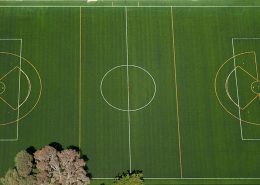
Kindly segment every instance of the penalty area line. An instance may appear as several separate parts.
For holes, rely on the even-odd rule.
[[[18,90],[18,99],[17,103],[18,101],[17,105],[18,103],[17,116],[17,141],[19,138],[19,124],[20,114],[19,116],[20,112],[20,97],[21,81],[21,77],[22,65],[21,61],[22,53],[22,47],[23,43],[21,38],[20,43],[20,49],[19,56],[20,54],[19,63],[19,75],[18,79],[19,83]]]
[[[237,57],[234,57],[234,67],[235,80],[236,88],[237,100],[238,110],[239,116],[240,128],[240,132],[241,140],[245,139],[243,137],[243,130],[241,117],[240,104],[239,94],[238,85],[237,75],[236,64],[236,60],[235,58]],[[232,50],[233,56],[235,56],[234,40],[232,37]]]
[[[19,116],[20,112],[20,93],[21,85],[20,81],[22,80],[20,80],[22,69],[21,70],[22,63],[21,65],[22,57],[22,43],[23,45],[22,39],[0,39],[0,40],[9,41],[7,40],[14,41],[20,41],[19,58],[19,65],[18,82],[18,87],[17,104],[17,113],[16,130],[16,138],[12,139],[0,139],[0,141],[18,141],[19,139],[19,124],[20,114]]]

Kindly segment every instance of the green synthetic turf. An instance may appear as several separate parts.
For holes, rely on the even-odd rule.
[[[111,8],[81,8],[81,58],[80,54],[80,8],[66,8],[0,8],[0,38],[23,38],[22,56],[30,61],[39,72],[42,82],[42,95],[36,108],[25,118],[19,121],[19,142],[0,142],[0,175],[4,174],[8,167],[12,166],[15,153],[29,146],[40,147],[53,141],[60,142],[63,146],[78,145],[80,140],[82,152],[89,157],[88,167],[94,178],[114,178],[118,173],[130,169],[129,132],[130,127],[131,165],[132,169],[142,169],[146,178],[181,178],[180,157],[181,152],[183,178],[259,178],[258,167],[260,163],[259,141],[241,141],[239,121],[224,111],[217,100],[214,89],[214,80],[219,67],[232,56],[232,37],[260,37],[259,32],[258,8],[173,8],[171,13],[171,8],[137,8],[131,7],[127,8],[127,36],[128,51],[126,43],[126,11],[125,7]],[[256,180],[179,180],[145,180],[149,184],[205,184],[260,183]],[[253,50],[260,56],[260,40],[253,41],[234,41],[235,54]],[[237,75],[241,102],[244,103],[252,94],[247,92],[247,84],[253,80],[243,76],[243,72],[238,71]],[[260,126],[242,124],[244,138],[260,138]],[[250,106],[250,112],[242,111],[242,118],[258,121],[259,99]],[[102,92],[107,101],[119,109],[137,109],[147,104],[153,96],[155,89],[153,79],[156,85],[156,93],[150,104],[138,111],[120,111],[107,104],[101,96],[100,86],[103,79]],[[1,137],[16,136],[16,125],[0,126]],[[219,92],[219,96],[224,98],[226,106],[238,117],[238,109],[225,97],[226,93],[222,88]],[[3,44],[0,39],[0,48],[19,54],[17,43]],[[222,77],[217,85],[222,87],[226,75],[233,69],[232,62],[221,73]],[[231,75],[230,84],[232,98],[236,99],[235,75]],[[252,60],[252,56],[245,56],[236,59],[238,64]],[[34,88],[39,88],[33,72],[28,69]],[[0,105],[3,110],[1,120],[11,115]],[[249,63],[244,66],[251,72],[256,68]],[[21,93],[24,98],[26,84],[23,79]],[[177,77],[178,101],[176,101],[176,90],[175,75]],[[32,104],[25,104],[21,111],[28,109]],[[1,74],[12,67],[0,68]],[[178,115],[179,119],[180,149],[178,137]],[[94,180],[95,185],[106,181]],[[175,37],[173,46],[172,22]],[[0,56],[5,62],[12,59]],[[104,77],[107,72],[117,66],[121,66],[113,70]],[[17,85],[13,85],[13,91],[17,91]],[[127,78],[127,52],[128,54],[128,74]],[[13,92],[5,96],[13,97]],[[175,74],[174,55],[176,64],[176,74]],[[180,110],[177,115],[177,104]],[[13,81],[17,84],[14,76]],[[82,79],[80,84],[80,73]]]
[[[43,86],[42,95],[38,104],[34,110],[25,118],[19,121],[19,141],[15,142],[1,142],[0,147],[1,163],[0,167],[1,175],[7,170],[7,168],[13,166],[14,156],[18,151],[30,146],[40,147],[53,141],[60,142],[66,146],[71,145],[77,145],[78,129],[78,96],[78,91],[79,51],[79,46],[78,42],[79,38],[78,31],[79,26],[78,17],[78,11],[75,9],[52,9],[8,8],[6,9],[1,9],[0,14],[1,18],[0,23],[1,38],[23,38],[22,56],[30,61],[36,67],[40,74]],[[16,124],[7,127],[2,126],[0,132],[7,138],[16,136]],[[14,43],[10,43],[9,46],[14,48],[18,47]],[[16,89],[18,84],[16,82],[11,88]],[[26,103],[20,110],[26,109]],[[31,88],[37,90],[37,85]],[[6,64],[6,70],[10,67]],[[28,75],[33,77],[34,73]],[[26,65],[22,63],[22,68]],[[5,114],[4,116],[9,116],[9,114]],[[3,50],[7,50],[5,47]],[[33,81],[36,79],[30,79]]]
[[[198,177],[221,177],[255,177],[259,173],[255,170],[259,164],[259,159],[258,141],[240,141],[240,134],[239,121],[233,118],[222,109],[216,100],[213,85],[215,76],[218,69],[226,60],[232,56],[232,48],[231,37],[258,37],[258,24],[256,13],[250,9],[242,8],[230,9],[226,8],[218,9],[202,9],[204,8],[190,9],[175,9],[176,59],[177,65],[178,77],[181,81],[179,86],[180,98],[180,110],[182,141],[184,172],[187,176]],[[245,45],[244,50],[249,50]],[[260,127],[254,127],[255,131]],[[238,109],[236,108],[236,114],[238,114]],[[241,89],[242,92],[248,89]],[[225,102],[227,105],[231,102]],[[236,19],[241,16],[241,19]],[[244,22],[247,24],[240,24]],[[226,93],[222,91],[221,94]]]

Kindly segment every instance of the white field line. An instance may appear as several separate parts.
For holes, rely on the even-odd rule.
[[[260,40],[260,38],[258,37],[243,37],[239,38],[232,38],[232,43],[233,41],[234,40]],[[243,141],[260,141],[260,138],[242,138]]]
[[[260,138],[245,138],[241,140],[245,141],[259,141],[260,139]]]
[[[19,138],[19,118],[20,114],[19,116],[20,112],[20,96],[21,82],[20,84],[21,79],[20,81],[22,66],[21,60],[22,54],[22,40],[20,40],[20,45],[21,43],[20,47],[20,51],[19,55],[20,55],[19,67],[20,65],[19,70],[19,75],[18,79],[19,83],[18,90],[18,100],[17,103],[18,101],[17,105],[18,104],[17,108],[18,106],[17,115],[17,141]]]
[[[132,8],[137,8],[139,7],[138,6],[93,6],[89,5],[83,6],[69,6],[63,5],[65,6],[45,5],[42,6],[36,5],[21,6],[17,5],[10,6],[6,5],[8,6],[0,6],[0,8],[81,8],[79,7],[84,8],[123,8],[127,7]],[[171,8],[169,7],[176,8],[260,8],[260,6],[139,6],[140,7],[145,8]]]
[[[167,8],[171,7],[178,8],[260,8],[260,6],[0,6],[0,8],[21,8],[25,7],[32,8],[82,8],[86,7],[93,8],[125,8],[127,14],[127,7],[136,8],[136,7],[151,8]],[[230,180],[235,179],[233,180],[240,179],[251,179],[249,180],[257,179],[259,180],[260,178],[144,178],[147,179],[151,179],[149,180],[156,179],[163,179],[165,180],[170,179],[168,180],[174,179],[178,180],[179,179],[189,180],[202,179],[200,180],[207,179],[213,179],[211,180],[218,179],[228,179]],[[129,141],[129,149],[130,162],[131,160],[131,152],[130,139]],[[95,179],[115,179],[113,178],[92,178]],[[0,39],[3,40],[22,40],[20,39]],[[232,38],[232,45],[233,43],[233,39],[243,39],[241,38]],[[11,141],[15,141],[17,140],[11,139],[8,140]],[[1,139],[0,141],[7,140],[9,139]],[[250,139],[241,139],[244,140],[252,140]],[[252,39],[254,38],[246,38],[248,39]],[[130,163],[130,168],[131,166],[131,161]],[[260,38],[256,38],[254,39],[259,39]],[[127,18],[126,16],[126,20],[127,22]],[[127,46],[128,48],[128,44],[127,42]],[[130,129],[130,125],[129,123],[129,127]],[[130,134],[130,130],[129,128],[129,132]],[[127,29],[126,32],[127,34]],[[127,58],[128,60],[128,55]],[[242,134],[242,129],[241,132]]]
[[[78,115],[79,119],[78,132],[78,140],[79,148],[81,148],[81,139],[82,135],[81,131],[82,125],[82,87],[81,89],[82,82],[82,40],[82,10],[80,6],[79,11],[79,49],[80,47],[79,52],[79,111]]]
[[[19,137],[19,116],[20,110],[19,112],[20,104],[20,82],[21,70],[22,50],[22,39],[0,39],[1,40],[16,40],[20,41],[20,46],[19,57],[20,55],[19,60],[19,72],[18,77],[19,75],[18,79],[19,83],[18,86],[18,90],[17,105],[18,109],[17,107],[17,115],[16,130],[16,138],[14,139],[0,139],[0,141],[18,141]]]
[[[239,115],[240,129],[241,140],[243,140],[243,131],[241,117],[240,105],[239,94],[237,79],[237,75],[236,64],[236,57],[234,57],[234,70],[235,78],[236,86],[237,102]],[[233,56],[235,56],[235,54],[234,41],[232,37],[232,48]]]
[[[129,130],[128,128],[129,132],[128,134],[129,138],[129,169],[131,174],[132,170],[132,165],[131,148],[131,125],[130,108],[130,100],[129,83],[129,62],[128,45],[128,22],[127,7],[125,7],[125,21],[126,37],[126,55],[127,65],[126,63],[127,67],[127,86],[128,92],[127,90],[128,94],[127,92],[128,98],[128,120]]]
[[[11,2],[16,2],[14,1],[19,2],[53,2],[53,0],[11,0]],[[71,0],[73,1],[65,0],[54,0],[57,2],[88,2],[85,0]],[[10,0],[0,0],[0,2],[7,2]]]
[[[125,65],[119,65],[112,68],[108,71],[105,74],[102,78],[101,80],[100,87],[100,92],[103,99],[109,106],[117,110],[126,112],[128,111],[133,112],[141,110],[145,108],[150,105],[153,100],[154,100],[157,90],[156,82],[155,81],[152,75],[145,69],[139,66],[133,65],[127,64],[129,65],[123,64]],[[129,111],[126,107],[126,109],[122,109],[113,105],[106,99],[104,94],[103,93],[103,84],[104,80],[110,72],[111,72],[116,69],[123,67],[133,67],[141,70],[147,74],[152,79],[154,86],[154,92],[152,97],[148,103],[147,103],[141,107],[133,109],[129,109]]]
[[[16,138],[14,139],[0,139],[0,142],[15,142],[19,140]]]
[[[152,180],[260,180],[260,178],[187,178],[183,177],[185,178],[145,178],[143,179]]]
[[[10,72],[16,69],[21,70],[21,74],[22,72],[24,76],[25,76],[29,86],[28,89],[28,91],[26,97],[23,101],[23,102],[19,104],[20,107],[26,102],[30,95],[31,91],[31,84],[30,80],[28,76],[23,70],[18,67],[20,66],[17,66],[15,67],[11,70],[8,72],[3,76],[0,78],[2,79],[8,75],[9,73],[10,75]],[[12,105],[8,105],[14,110],[17,110],[18,108],[17,106],[16,108],[11,106]]]
[[[198,178],[194,177],[196,178],[171,178],[172,177],[166,178],[151,178],[147,177],[149,178],[143,178],[146,180],[260,180],[260,178],[202,178],[196,177]],[[114,178],[91,178],[94,180],[112,180],[116,178]]]
[[[15,39],[17,38],[13,38],[11,39],[0,39],[0,42],[2,40],[6,41],[10,40],[11,41],[18,40],[16,41],[21,41],[23,39],[17,39],[19,38]]]
[[[231,38],[234,40],[260,40],[260,38],[249,38],[243,37],[245,38]]]

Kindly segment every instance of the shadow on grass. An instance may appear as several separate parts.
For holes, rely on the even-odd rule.
[[[86,165],[89,160],[88,156],[85,154],[84,155],[82,151],[78,146],[72,145],[71,145],[67,147],[67,149],[71,149],[76,151],[80,153],[81,157],[80,155],[81,159],[83,159],[86,163]],[[89,169],[87,165],[84,167],[84,170],[89,173],[87,175],[91,180],[93,176],[92,173],[89,172]]]

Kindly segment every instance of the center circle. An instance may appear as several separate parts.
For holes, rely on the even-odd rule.
[[[260,94],[260,81],[254,81],[251,85],[251,89],[253,93],[258,94]]]
[[[134,65],[120,65],[113,68],[106,72],[102,79],[101,78],[100,89],[101,95],[105,102],[111,107],[120,111],[137,111],[142,109],[148,106],[154,99],[156,92],[156,84],[154,79],[152,75],[145,69],[141,67]],[[121,96],[122,98],[120,100],[120,94],[124,94],[124,93],[128,96]],[[135,99],[136,101],[138,105],[135,105]],[[142,102],[139,106],[139,102]]]
[[[2,82],[0,82],[0,94],[3,94],[4,93],[6,88],[4,83]]]

